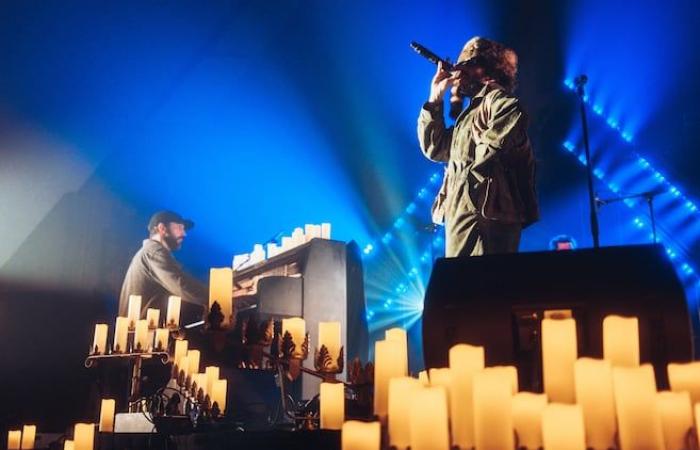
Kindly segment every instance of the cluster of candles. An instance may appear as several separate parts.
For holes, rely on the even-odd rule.
[[[187,340],[175,340],[173,356],[173,361],[179,372],[182,371],[192,382],[196,384],[198,390],[201,389],[204,396],[209,396],[212,405],[216,402],[221,414],[225,414],[228,383],[226,379],[220,379],[220,368],[215,366],[207,366],[204,372],[200,372],[200,351],[195,349],[189,349],[189,344]],[[170,381],[175,384],[175,379]]]
[[[333,416],[332,427],[342,429],[342,450],[378,450],[381,444],[382,422],[386,424],[389,444],[398,449],[425,450],[472,449],[566,449],[677,450],[695,447],[698,438],[691,432],[700,422],[700,363],[669,364],[667,369],[672,391],[657,392],[653,366],[639,363],[638,319],[608,315],[603,322],[604,359],[577,358],[576,321],[571,318],[542,320],[542,348],[544,393],[518,392],[517,368],[510,366],[485,367],[484,347],[457,344],[449,350],[449,367],[431,369],[415,378],[408,377],[404,356],[405,342],[398,331],[387,332],[386,340],[375,343],[375,386],[374,411],[380,422],[343,421],[338,412]],[[322,427],[328,409],[337,399],[327,400],[322,386],[320,402]]]

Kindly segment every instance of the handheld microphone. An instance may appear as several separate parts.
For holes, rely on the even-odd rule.
[[[424,46],[420,44],[415,41],[410,42],[410,47],[420,55],[433,63],[437,65],[440,62],[442,62],[443,68],[446,71],[450,71],[453,69],[453,65],[449,61],[449,59],[443,58],[440,57],[433,52],[428,49]]]

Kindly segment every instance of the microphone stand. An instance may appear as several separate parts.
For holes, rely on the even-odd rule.
[[[596,199],[593,186],[593,170],[591,162],[587,118],[584,98],[585,96],[585,91],[584,87],[588,80],[587,75],[579,75],[575,80],[576,91],[579,97],[580,103],[580,109],[583,131],[583,135],[586,161],[588,190],[589,198],[590,214],[591,232],[593,240],[594,248],[599,248],[599,226],[596,203]]]
[[[628,199],[639,198],[643,198],[647,201],[652,229],[652,240],[655,245],[657,242],[657,236],[655,216],[653,201],[656,196],[665,193],[665,191],[648,191],[640,193],[606,199],[595,198],[595,202],[598,207]]]

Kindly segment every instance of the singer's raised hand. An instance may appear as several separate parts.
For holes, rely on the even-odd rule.
[[[430,91],[429,102],[434,103],[441,102],[447,89],[448,85],[451,81],[451,76],[450,72],[444,70],[443,67],[442,62],[438,62],[437,70],[432,80],[431,85]]]

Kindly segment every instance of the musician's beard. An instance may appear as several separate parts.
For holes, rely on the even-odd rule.
[[[163,238],[165,242],[167,247],[172,251],[176,251],[180,249],[181,248],[183,239],[181,238],[177,238],[172,235],[168,233],[168,234],[164,235]]]

